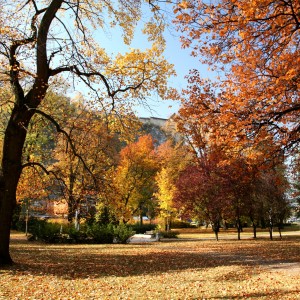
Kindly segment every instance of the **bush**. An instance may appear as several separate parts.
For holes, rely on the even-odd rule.
[[[63,239],[63,236],[61,237],[63,242],[70,241],[68,242],[72,241],[76,243],[86,243],[90,242],[90,238],[88,236],[87,231],[87,227],[84,225],[80,225],[80,229],[78,230],[75,228],[73,224],[72,224],[67,227],[64,227],[62,232],[68,235],[68,239],[67,240]]]
[[[43,226],[40,226],[38,232],[36,233],[37,239],[41,240],[45,242],[51,243],[55,243],[60,242],[60,225],[56,223],[49,223],[45,222]]]
[[[28,221],[28,232],[31,233],[34,231],[35,233],[37,227],[42,225],[43,227],[43,223],[47,222],[45,220],[41,220],[34,218],[31,217]],[[25,232],[26,228],[26,223],[25,219],[21,219],[17,221],[15,225],[17,230],[20,231]]]
[[[122,224],[114,227],[114,238],[117,243],[126,243],[129,238],[134,235],[134,232],[131,227],[128,226],[124,224]]]
[[[14,210],[12,218],[12,222],[11,227],[12,229],[16,229],[17,231],[18,227],[19,226],[17,226],[19,222],[21,210],[21,205],[19,204],[17,204]]]
[[[88,227],[87,231],[87,235],[91,237],[93,241],[93,242],[101,244],[109,244],[113,243],[114,239],[114,228],[112,224],[102,225],[95,223]]]
[[[190,222],[181,221],[177,220],[179,221],[172,221],[170,225],[171,228],[195,228],[196,226],[189,223]]]
[[[178,238],[179,232],[177,231],[163,231],[159,233],[161,234],[160,235],[164,238]]]
[[[156,230],[154,229],[156,229],[156,225],[154,224],[145,224],[141,225],[140,223],[137,223],[131,226],[133,231],[134,231],[138,234],[142,234],[146,233],[146,231]]]
[[[28,223],[28,232],[32,235],[32,239],[39,240],[46,242],[53,243],[59,242],[60,238],[60,225],[56,223],[47,223],[47,220],[30,219]],[[25,224],[25,220],[24,222],[23,226]]]
[[[114,226],[113,224],[101,224],[95,223],[89,226],[85,225],[81,225],[80,230],[76,230],[73,225],[64,226],[61,232],[61,224],[55,223],[49,223],[45,220],[31,219],[28,223],[28,233],[30,233],[30,240],[38,240],[43,241],[49,243],[87,243],[108,244],[112,244],[114,241],[118,243],[126,243],[129,238],[135,233],[132,228],[125,225],[118,225]],[[20,221],[18,224],[20,229],[25,230],[25,221]]]

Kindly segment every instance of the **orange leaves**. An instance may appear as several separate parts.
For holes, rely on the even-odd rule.
[[[27,200],[29,199],[31,201],[40,200],[41,198],[45,198],[49,195],[49,191],[47,191],[46,177],[46,173],[45,175],[42,170],[36,169],[29,167],[23,171],[17,191],[17,201],[23,200]]]
[[[217,243],[203,234],[200,239],[197,233],[190,234],[190,239],[181,239],[177,241],[156,243],[144,245],[57,245],[53,246],[36,243],[29,243],[13,232],[11,254],[18,263],[9,269],[1,270],[0,283],[0,296],[4,299],[44,299],[46,294],[48,299],[177,299],[200,299],[268,299],[272,300],[283,299],[298,299],[300,294],[299,287],[299,241],[297,237],[269,242],[264,239],[235,241],[222,239]],[[227,239],[229,234],[224,233]]]
[[[293,141],[299,124],[298,117],[299,87],[299,73],[298,62],[300,55],[299,48],[294,46],[299,42],[296,16],[300,9],[298,2],[290,1],[288,6],[279,1],[275,3],[269,0],[237,1],[225,1],[219,0],[216,6],[200,2],[196,7],[196,1],[192,1],[189,11],[190,19],[184,19],[185,12],[176,11],[176,22],[183,35],[182,40],[187,42],[183,45],[191,47],[193,56],[198,55],[199,59],[215,67],[222,74],[223,65],[230,64],[231,72],[226,73],[222,78],[223,82],[219,86],[224,95],[220,102],[225,104],[235,114],[231,123],[237,128],[243,128],[247,136],[253,135],[253,128],[251,124],[254,120],[262,126],[268,127],[269,133],[280,137],[282,141],[289,140],[285,145]],[[222,116],[213,115],[220,121],[227,119],[222,111]],[[199,84],[194,78],[193,83]],[[229,123],[224,122],[226,128]],[[281,126],[284,122],[287,126]]]
[[[150,135],[140,136],[137,142],[128,144],[126,147],[121,150],[119,163],[113,175],[112,184],[108,191],[108,197],[110,201],[110,205],[115,209],[117,217],[121,220],[129,221],[134,214],[139,214],[148,204],[153,206],[152,199],[154,191],[154,180],[156,172],[158,168],[155,158],[154,141]]]

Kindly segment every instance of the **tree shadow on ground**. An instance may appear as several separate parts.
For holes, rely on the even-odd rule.
[[[284,291],[264,292],[246,293],[242,296],[238,295],[229,295],[223,296],[225,295],[221,295],[214,297],[210,297],[209,299],[227,300],[236,299],[257,299],[255,298],[262,299],[263,296],[264,298],[265,299],[273,299],[274,295],[277,299],[281,299],[288,295],[290,296],[294,294],[296,298],[288,298],[291,299],[298,299],[297,294],[298,296],[299,290],[290,290],[288,291]],[[194,298],[197,299],[203,299],[201,298]]]
[[[197,241],[182,243],[158,243],[138,245],[49,245],[46,244],[22,242],[18,240],[15,244],[12,240],[12,257],[18,263],[9,268],[11,272],[21,272],[36,275],[50,275],[62,277],[66,279],[87,278],[97,278],[109,276],[123,276],[121,277],[176,272],[191,269],[198,270],[223,266],[238,266],[249,268],[262,266],[275,267],[284,263],[291,264],[295,263],[300,265],[299,254],[299,244],[294,241],[286,242],[260,242],[252,243],[248,241],[214,243],[210,242],[205,243]]]

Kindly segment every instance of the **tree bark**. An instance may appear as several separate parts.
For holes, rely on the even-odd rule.
[[[253,238],[256,239],[257,237],[257,225],[253,223]]]
[[[7,201],[5,198],[5,188],[4,177],[1,173],[1,176],[0,181],[1,179],[0,188],[0,218],[1,222],[0,231],[0,266],[3,265],[9,265],[13,263],[9,253],[9,245],[10,233],[10,229],[12,218],[13,205],[13,201]]]
[[[220,228],[220,222],[218,221],[216,222],[212,222],[212,227],[214,234],[215,232],[216,241],[220,240],[219,239],[218,232],[219,234]]]
[[[237,229],[238,235],[238,240],[242,239],[241,238],[242,227],[240,219],[238,218],[236,222]]]
[[[273,240],[273,226],[270,226],[269,228],[269,232],[270,240]]]
[[[12,260],[9,251],[10,230],[13,212],[16,204],[16,192],[18,183],[22,169],[22,152],[26,136],[26,128],[32,115],[28,113],[26,113],[16,105],[11,115],[11,117],[6,129],[3,148],[2,171],[0,182],[0,265],[12,264]]]
[[[278,226],[278,230],[280,238],[281,240],[282,238],[282,233],[281,226]]]
[[[219,241],[218,232],[217,230],[214,230],[216,241]]]
[[[26,137],[28,125],[34,113],[34,109],[36,109],[44,98],[48,87],[48,82],[51,72],[49,65],[47,48],[48,32],[56,13],[64,1],[62,0],[51,0],[47,9],[36,12],[32,19],[32,34],[22,40],[15,40],[8,46],[9,52],[10,81],[15,97],[15,104],[10,117],[5,133],[3,145],[2,163],[0,172],[0,265],[12,264],[12,260],[9,251],[10,230],[13,212],[16,202],[16,192],[22,169],[22,153]],[[24,91],[19,81],[20,76],[19,71],[19,62],[16,57],[20,46],[29,45],[36,46],[36,74],[34,83],[31,90],[25,95]],[[41,12],[45,12],[37,29],[35,20]]]

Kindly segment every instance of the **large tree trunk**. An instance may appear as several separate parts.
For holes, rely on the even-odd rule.
[[[13,212],[15,205],[15,198],[12,192],[5,192],[1,191],[0,197],[1,201],[0,212],[0,266],[3,265],[7,265],[12,264],[12,260],[10,256],[9,250],[10,230],[12,219]]]
[[[19,180],[22,170],[22,155],[23,147],[25,142],[28,125],[34,113],[34,109],[38,107],[41,102],[44,98],[48,87],[48,81],[50,74],[47,47],[47,42],[49,29],[57,11],[61,6],[64,0],[51,0],[37,28],[35,28],[36,20],[37,16],[43,12],[43,10],[37,11],[36,9],[36,14],[32,16],[32,34],[27,38],[13,41],[9,47],[10,82],[15,96],[15,105],[10,117],[5,133],[3,146],[2,165],[2,174],[0,174],[0,265],[11,264],[12,260],[9,253],[9,243],[10,229],[12,218],[14,208],[16,204],[16,192]],[[36,77],[31,90],[25,95],[24,91],[19,81],[20,77],[19,70],[20,63],[17,59],[17,54],[20,46],[29,45],[36,47]]]
[[[1,173],[0,192],[0,266],[5,265],[12,264],[12,260],[9,253],[10,228],[12,219],[12,213],[14,204],[13,201],[9,201],[6,197],[5,192],[5,186],[4,177]]]
[[[13,111],[5,133],[2,161],[2,172],[0,180],[0,265],[12,264],[12,260],[9,251],[10,230],[12,219],[13,211],[16,204],[16,192],[18,183],[22,169],[22,152],[26,136],[26,128],[29,122],[31,115],[23,111],[16,106]],[[27,118],[22,118],[19,116],[24,116]]]

